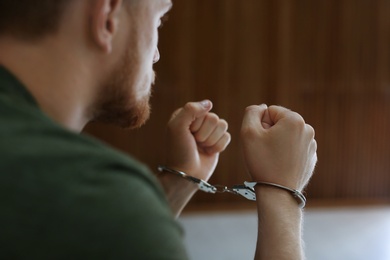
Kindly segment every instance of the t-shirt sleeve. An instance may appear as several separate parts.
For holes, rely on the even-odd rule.
[[[116,171],[103,176],[94,178],[94,182],[89,189],[87,184],[81,191],[78,201],[81,206],[76,212],[75,218],[81,223],[78,234],[86,237],[79,242],[84,243],[82,252],[89,256],[95,255],[99,259],[167,259],[178,260],[188,259],[183,242],[183,231],[180,225],[174,218],[160,189],[154,185],[149,179],[137,174],[132,175],[128,172]]]

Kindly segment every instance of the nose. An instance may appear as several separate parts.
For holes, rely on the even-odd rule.
[[[160,54],[158,49],[157,47],[154,55],[153,62],[153,63],[157,63],[160,59]]]

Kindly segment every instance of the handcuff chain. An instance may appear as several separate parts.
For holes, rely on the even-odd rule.
[[[190,176],[183,172],[179,171],[163,166],[158,166],[158,170],[161,172],[165,172],[164,171],[175,174],[184,178],[198,185],[199,189],[203,191],[204,192],[216,194],[214,193],[229,193],[237,195],[240,195],[250,200],[256,200],[254,189],[247,187],[244,185],[234,185],[233,187],[229,187],[222,185],[213,185],[203,180]]]
[[[188,175],[186,173],[179,171],[163,166],[158,166],[158,170],[161,172],[167,172],[175,174],[184,178],[198,185],[199,189],[205,192],[212,193],[231,193],[236,195],[240,195],[245,198],[249,200],[256,201],[256,194],[254,188],[257,185],[264,185],[274,187],[285,190],[291,193],[293,197],[297,200],[299,207],[301,208],[305,207],[306,202],[306,198],[300,191],[293,189],[277,184],[266,182],[246,182],[242,185],[236,185],[229,187],[222,185],[212,185],[205,181]]]

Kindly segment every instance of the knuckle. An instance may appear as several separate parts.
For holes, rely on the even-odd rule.
[[[245,113],[243,114],[247,117],[252,117],[260,113],[261,109],[262,109],[261,106],[256,105],[253,105],[249,106],[245,108]]]
[[[276,105],[271,105],[270,104],[269,109],[276,109],[281,108],[286,109],[284,107]]]
[[[314,150],[317,151],[318,145],[316,141],[317,140],[313,140],[313,142]]]
[[[218,125],[219,123],[219,127],[220,127],[226,131],[228,128],[228,124],[226,120],[222,119],[220,119]]]
[[[187,111],[191,111],[195,110],[196,106],[195,108],[195,103],[191,102],[189,102],[185,104],[183,108],[183,109]]]
[[[220,120],[218,116],[214,113],[209,113],[206,115],[206,119],[209,123],[214,124],[218,124],[219,120]]]
[[[228,132],[224,133],[224,134],[221,139],[221,141],[222,139],[224,143],[229,143],[231,140],[231,136],[229,132]]]
[[[305,121],[301,115],[295,112],[291,112],[289,116],[288,117],[290,121],[293,126],[301,129],[305,127]]]
[[[225,147],[231,142],[231,134],[227,132],[228,133],[225,133],[226,144]]]
[[[251,105],[251,106],[246,107],[245,111],[248,112],[253,110],[257,110],[258,108],[259,107],[255,105]]]
[[[313,127],[310,125],[306,124],[306,130],[311,139],[314,139],[315,135],[315,131]]]
[[[270,110],[277,111],[279,113],[285,114],[289,113],[293,113],[294,112],[290,109],[283,106],[277,105],[271,105],[268,107]]]
[[[215,148],[216,151],[220,152],[224,151],[227,147],[231,140],[231,135],[229,133],[225,133],[224,135],[216,145]]]
[[[200,143],[204,143],[206,141],[206,137],[202,134],[198,132],[197,133],[196,132],[194,136],[196,140],[196,141]]]
[[[306,122],[305,121],[301,115],[296,112],[291,112],[292,119],[298,123],[302,124]]]

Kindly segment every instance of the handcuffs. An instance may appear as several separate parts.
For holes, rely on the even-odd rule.
[[[176,170],[160,165],[158,168],[159,172],[166,172],[174,174],[183,178],[198,185],[199,189],[204,192],[211,193],[229,193],[241,196],[249,200],[256,201],[256,195],[254,187],[257,185],[269,186],[285,190],[291,194],[297,201],[300,208],[304,208],[306,203],[306,199],[304,195],[300,191],[293,189],[277,184],[266,182],[249,182],[245,181],[243,185],[233,185],[232,187],[228,187],[223,185],[212,185],[205,181],[191,176],[181,171]]]

